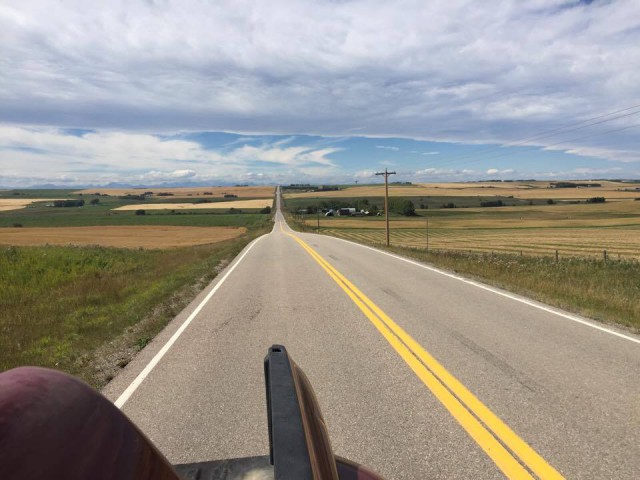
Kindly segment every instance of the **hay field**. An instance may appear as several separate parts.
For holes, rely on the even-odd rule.
[[[173,226],[102,226],[98,227],[62,227],[40,228],[0,228],[0,245],[22,246],[55,245],[76,245],[80,246],[97,245],[106,247],[159,249],[216,243],[235,238],[246,232],[246,227],[195,227]]]
[[[572,256],[602,258],[604,249],[610,258],[640,259],[640,227],[623,227],[614,229],[582,229],[578,232],[574,229],[531,229],[524,231],[468,230],[451,230],[429,229],[429,249],[434,250],[509,253],[542,256],[553,256],[558,249],[560,257]],[[337,237],[364,243],[385,244],[385,230],[353,230],[325,229],[323,232]],[[426,229],[418,230],[391,230],[390,240],[392,245],[415,248],[426,249]]]
[[[217,198],[223,197],[226,194],[236,195],[240,198],[250,198],[273,197],[275,193],[275,187],[271,186],[252,186],[244,187],[224,186],[222,187],[169,187],[135,188],[95,188],[80,190],[72,193],[85,195],[97,193],[106,194],[111,196],[136,195],[140,195],[146,192],[151,191],[155,193],[151,197],[156,197],[158,193],[170,193],[179,198],[190,197]],[[205,195],[205,192],[211,193],[213,195]],[[167,198],[161,196],[157,198]]]
[[[142,209],[145,210],[190,210],[213,209],[228,209],[232,208],[239,209],[259,209],[272,206],[273,199],[256,199],[254,200],[245,200],[205,203],[145,203],[122,206],[114,209],[116,211],[129,211]]]
[[[538,255],[554,255],[556,248],[561,256],[602,257],[605,249],[612,258],[640,258],[640,201],[621,201],[599,204],[561,205],[484,208],[426,211],[421,212],[429,215],[429,248],[439,250],[454,250],[489,251]],[[381,244],[385,242],[385,223],[383,217],[367,218],[330,218],[322,217],[321,228],[324,233],[361,242]],[[423,217],[392,219],[390,223],[392,245],[426,249],[427,218]],[[311,229],[316,226],[316,219],[308,219],[305,224]]]
[[[390,224],[392,229],[406,229],[423,228],[426,224],[425,216],[429,218],[430,227],[452,229],[504,228],[508,229],[521,228],[571,228],[631,226],[632,225],[640,226],[640,201],[619,201],[599,204],[570,204],[485,208],[475,208],[432,210],[422,210],[419,217],[391,217]],[[385,229],[385,218],[381,217],[321,217],[321,223],[331,228],[352,229]],[[309,218],[306,223],[311,227],[316,226],[316,218]]]
[[[38,198],[34,199],[24,198],[20,198],[18,199],[0,199],[0,212],[5,211],[16,210],[20,209],[25,208],[29,205],[35,202],[51,202],[57,200],[65,200],[63,199],[54,199]]]
[[[389,185],[389,196],[450,196],[455,197],[466,196],[481,197],[500,196],[527,199],[585,199],[593,197],[602,196],[608,199],[631,199],[640,197],[640,184],[608,181],[598,181],[601,187],[561,188],[550,188],[551,182],[535,181],[537,182],[486,182],[421,184],[407,185]],[[284,193],[284,198],[316,198],[377,197],[384,196],[384,184],[373,186],[355,186],[336,191],[318,192]]]

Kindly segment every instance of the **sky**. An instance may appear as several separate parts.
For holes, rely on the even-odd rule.
[[[397,172],[393,180],[423,182],[499,179],[539,179],[640,178],[640,4],[638,0],[498,0],[364,1],[334,0],[296,1],[115,0],[75,1],[3,0],[0,4],[0,187],[129,185],[197,185],[380,182],[375,173],[387,169]]]

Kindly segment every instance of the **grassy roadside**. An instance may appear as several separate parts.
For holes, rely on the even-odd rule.
[[[56,368],[77,375],[96,387],[102,386],[163,328],[230,261],[254,238],[269,231],[272,222],[253,227],[242,237],[214,244],[167,250],[134,250],[92,247],[0,247],[0,371],[20,365],[36,365]]]
[[[577,257],[564,259],[557,262],[551,257],[532,257],[504,254],[487,254],[452,252],[428,252],[411,248],[389,247],[389,251],[476,279],[481,281],[605,323],[626,326],[636,333],[640,331],[640,261],[607,261]]]
[[[378,243],[360,241],[366,244],[424,262],[540,301],[606,323],[625,326],[636,332],[640,331],[640,262],[632,260],[604,262],[600,259],[574,257],[561,259],[557,263],[554,258],[535,256],[522,256],[510,254],[491,254],[445,251],[432,251],[428,253],[423,249],[400,247],[387,247]],[[288,214],[286,219],[291,227],[299,231],[316,231],[299,216]]]

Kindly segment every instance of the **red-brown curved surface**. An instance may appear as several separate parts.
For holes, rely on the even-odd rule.
[[[178,480],[178,476],[163,456],[151,443],[112,403],[81,381],[58,371],[34,367],[21,367],[0,374],[0,479],[119,479],[126,480],[131,479]]]

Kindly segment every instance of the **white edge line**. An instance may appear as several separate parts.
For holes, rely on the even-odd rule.
[[[640,344],[640,339],[600,326],[579,317],[565,313],[520,296],[514,295],[466,278],[453,274],[444,271],[394,254],[365,245],[337,237],[329,237],[363,248],[371,250],[376,252],[434,272],[460,281],[510,299],[556,315],[592,328],[615,336],[632,342]]]
[[[246,250],[201,302],[160,350],[156,354],[146,366],[118,398],[114,403],[117,408],[121,409],[126,402],[167,352],[202,309],[249,252],[265,235],[263,235],[252,242]]]

